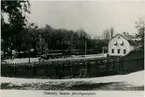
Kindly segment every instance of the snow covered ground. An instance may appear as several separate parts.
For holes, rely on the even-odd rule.
[[[2,88],[2,90],[0,90],[1,97],[82,97],[79,93],[91,93],[95,94],[93,95],[82,95],[84,96],[83,97],[143,97],[144,95],[143,88],[142,91],[123,91],[126,90],[138,90],[137,86],[138,87],[143,87],[144,85],[143,76],[144,78],[144,71],[140,71],[125,75],[121,75],[102,77],[93,78],[71,79],[52,80],[50,79],[34,79],[18,78],[0,77],[1,85],[4,84],[9,83],[9,88]],[[69,88],[74,88],[72,87],[76,85],[80,85],[79,88],[82,88],[78,91],[77,89],[75,90]],[[87,88],[91,90],[87,91],[83,90],[83,88],[85,88],[80,86],[83,85],[88,85]],[[101,83],[106,84],[108,85],[103,85],[102,88],[99,88],[97,84],[99,84],[100,86]],[[60,93],[71,93],[68,95],[60,95]],[[77,93],[79,95],[74,95],[72,96],[72,93]],[[122,87],[115,91],[117,87]],[[111,83],[109,82],[114,83],[116,84],[108,84],[106,83]],[[91,86],[92,88],[92,84],[94,89],[90,89]],[[54,93],[58,95],[56,95],[52,94]],[[95,91],[98,90],[100,91]],[[109,91],[112,90],[114,91]]]
[[[29,62],[29,58],[18,58],[14,59],[10,59],[4,60],[5,62],[10,63],[28,63]],[[30,62],[39,62],[39,59],[37,58],[30,58]]]
[[[71,90],[72,87],[74,87],[74,90],[78,88],[81,88],[79,89],[80,91],[82,86],[84,89],[84,86],[89,85],[86,88],[92,85],[92,86],[94,87],[89,90],[97,90],[101,89],[102,90],[111,89],[113,90],[119,87],[123,87],[118,89],[122,90],[120,89],[125,89],[127,87],[142,87],[143,89],[144,83],[144,71],[139,71],[137,72],[132,73],[125,75],[119,75],[103,77],[90,78],[86,78],[68,79],[37,79],[19,78],[1,77],[0,80],[2,84],[2,89],[4,84],[7,86],[5,87],[4,85],[4,89],[18,89],[33,90]],[[103,88],[101,88],[97,87],[97,85],[101,86],[99,85],[102,84]],[[96,86],[95,88],[94,86],[95,84]]]
[[[65,58],[61,59],[63,58],[53,59],[49,59],[49,61],[53,61],[62,60],[75,59],[79,59],[92,58],[96,58],[105,57],[108,55],[105,53],[103,54],[97,54],[83,55],[79,55],[72,57]],[[5,62],[10,63],[28,63],[29,62],[29,58],[17,58],[13,59],[8,59],[4,60]],[[30,58],[30,62],[39,62],[39,58]]]

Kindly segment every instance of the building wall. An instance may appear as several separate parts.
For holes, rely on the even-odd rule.
[[[109,55],[114,56],[123,56],[129,53],[132,48],[133,50],[133,47],[130,47],[130,45],[128,41],[120,35],[119,34],[117,35],[109,41],[108,50]],[[112,49],[114,49],[114,53],[113,54]],[[120,51],[120,53],[118,53],[118,48]],[[126,53],[124,53],[124,50],[126,50]],[[123,45],[121,45],[122,43],[123,41]],[[117,45],[114,44],[118,43],[117,44]]]

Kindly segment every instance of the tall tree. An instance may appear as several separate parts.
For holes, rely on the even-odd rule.
[[[140,20],[134,23],[136,23],[136,27],[138,30],[137,37],[141,39],[140,41],[139,41],[142,47],[144,47],[144,40],[145,26],[145,20],[141,19],[138,19]]]
[[[6,0],[2,0],[1,3],[1,18],[2,34],[1,32],[2,36],[2,39],[6,39],[10,37],[14,34],[20,33],[20,32],[26,24],[26,13],[30,13],[29,8],[30,5],[28,1],[19,0],[13,1]]]
[[[26,13],[30,13],[29,9],[30,5],[28,1],[18,0],[12,1],[6,0],[2,0],[1,3],[1,28],[2,26],[1,33],[1,38],[4,40],[4,53],[6,49],[5,48],[10,47],[12,50],[12,45],[11,41],[13,40],[13,35],[19,34],[22,30],[26,24],[27,20],[26,17]]]

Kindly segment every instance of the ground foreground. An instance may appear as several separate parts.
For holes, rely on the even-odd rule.
[[[50,79],[33,79],[21,78],[17,78],[1,77],[1,88],[4,89],[12,89],[29,90],[90,90],[88,91],[93,90],[144,90],[144,83],[143,79],[144,75],[144,71],[139,71],[137,72],[132,73],[125,75],[119,75],[103,77],[90,78],[86,78],[68,79],[63,79],[57,80],[59,79],[54,80]]]

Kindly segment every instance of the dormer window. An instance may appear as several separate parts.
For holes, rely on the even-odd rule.
[[[117,37],[120,38],[120,36]]]
[[[125,45],[124,44],[124,42],[121,42],[121,46]]]
[[[117,42],[115,42],[114,45],[117,45]]]

